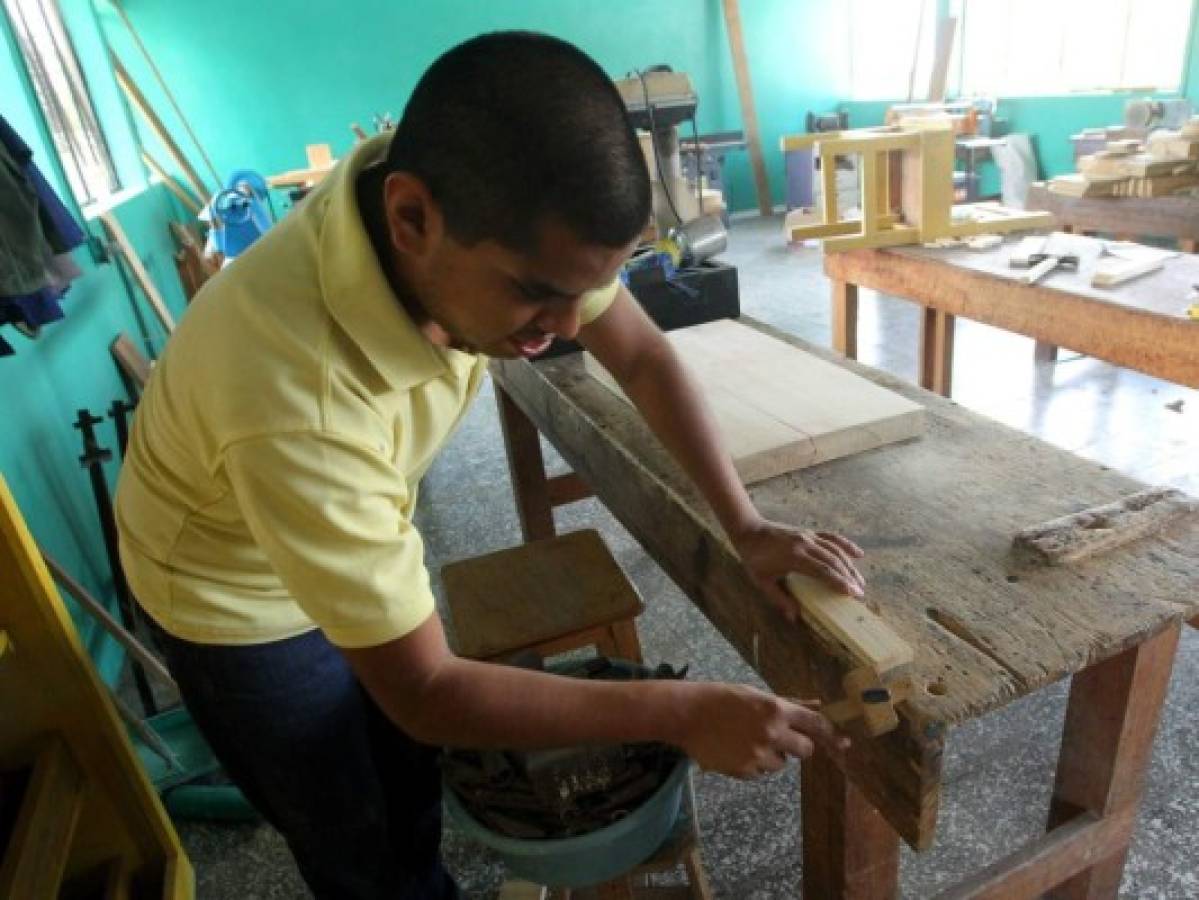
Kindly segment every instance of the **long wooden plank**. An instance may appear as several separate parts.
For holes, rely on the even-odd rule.
[[[760,214],[765,217],[773,213],[773,201],[763,155],[757,115],[745,46],[738,0],[723,0],[724,15],[737,86],[747,147],[754,176]]]
[[[122,21],[152,72],[154,76],[207,167],[216,184],[220,185],[221,179],[216,169],[190,124],[150,53],[126,13],[120,0],[110,0]]]
[[[109,57],[119,86],[164,146],[203,202],[207,202],[211,196],[201,179],[135,82],[116,55],[110,49]]]
[[[921,435],[925,426],[923,408],[841,368],[734,321],[722,320],[667,332],[667,337],[703,392],[739,474],[746,483],[756,483],[793,470]],[[613,378],[588,354],[584,359],[588,373],[623,398]]]
[[[128,238],[114,212],[110,210],[101,213],[101,219],[110,237],[116,244],[153,311],[169,335],[174,329],[176,324],[162,297]]]

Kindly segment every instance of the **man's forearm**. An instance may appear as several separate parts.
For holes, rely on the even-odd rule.
[[[524,749],[594,743],[618,743],[656,740],[677,745],[683,741],[689,696],[695,685],[670,680],[629,682],[595,681],[555,676],[514,667],[482,663],[449,657],[402,709],[385,710],[417,739],[430,744],[467,747]]]
[[[622,387],[654,433],[705,496],[726,533],[732,537],[757,524],[760,519],[724,447],[716,426],[705,404],[672,348],[663,341],[661,350],[651,359],[643,360]]]

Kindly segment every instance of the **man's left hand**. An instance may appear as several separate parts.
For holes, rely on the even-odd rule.
[[[848,538],[829,532],[816,532],[766,520],[761,521],[733,537],[735,547],[755,583],[791,622],[798,621],[798,605],[783,584],[783,577],[793,571],[819,578],[838,590],[855,597],[862,597],[866,583],[852,561],[863,557],[863,551]]]

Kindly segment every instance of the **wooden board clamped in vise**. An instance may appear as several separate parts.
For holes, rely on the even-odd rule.
[[[859,720],[868,735],[877,736],[895,729],[899,723],[895,707],[911,693],[910,669],[914,654],[911,646],[865,604],[836,590],[822,581],[795,573],[786,576],[786,586],[799,605],[801,618],[819,638],[833,645],[834,652],[849,664],[850,669],[843,679],[845,698],[822,706],[822,713],[840,727]]]

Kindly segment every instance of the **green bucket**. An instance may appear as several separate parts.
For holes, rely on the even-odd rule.
[[[558,839],[524,839],[502,835],[481,824],[464,808],[453,790],[445,789],[445,805],[449,817],[464,834],[495,852],[503,861],[510,876],[552,887],[580,888],[608,881],[628,872],[655,854],[673,832],[683,811],[681,800],[691,761],[684,756],[676,765],[655,793],[639,807],[620,820],[584,835]]]

